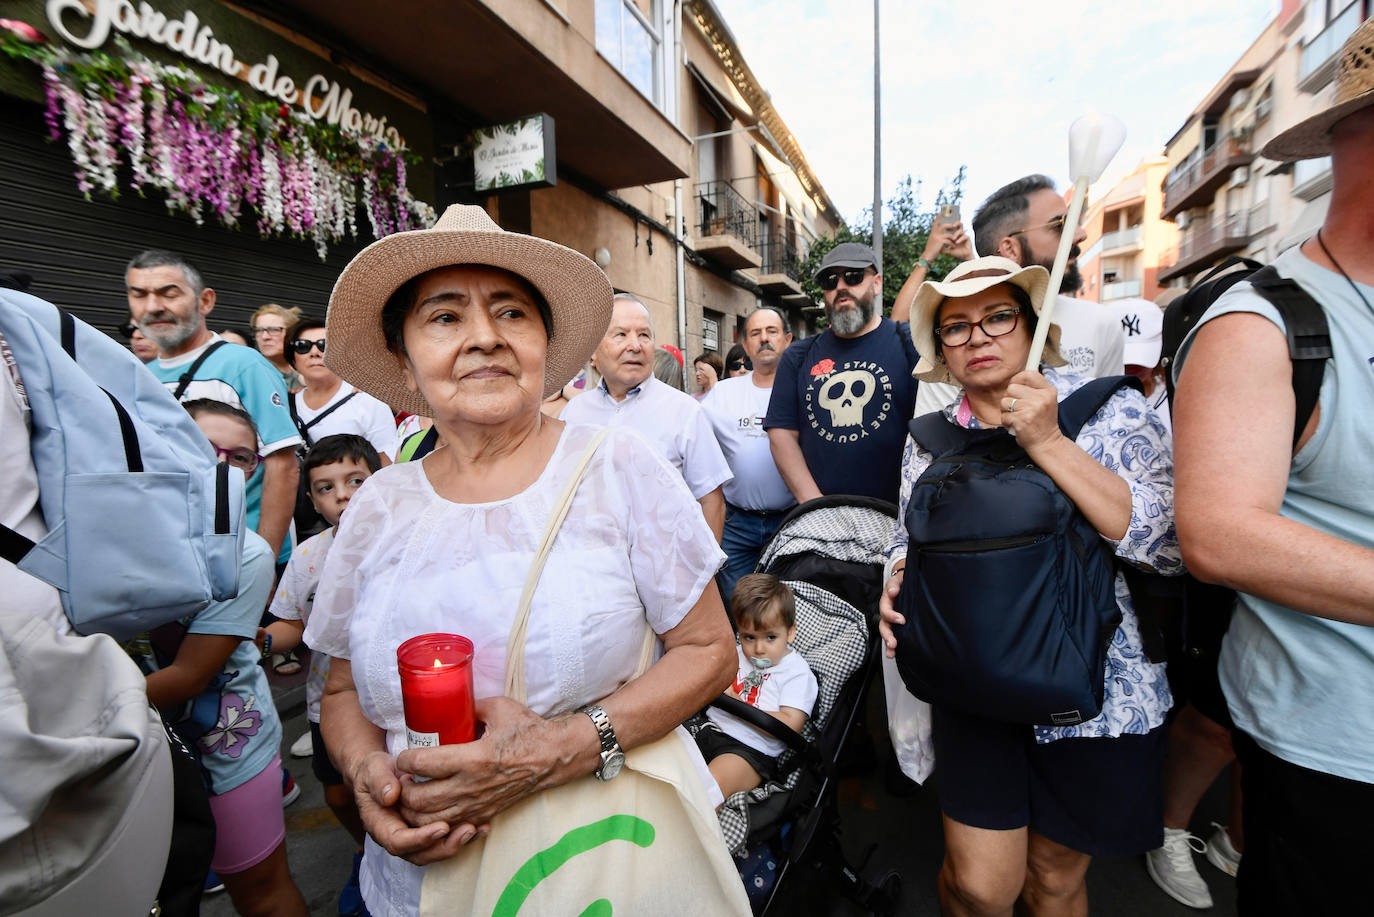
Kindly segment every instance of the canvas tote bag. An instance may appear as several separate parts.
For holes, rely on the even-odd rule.
[[[426,868],[421,895],[421,917],[476,915],[536,917],[580,913],[595,915],[750,915],[748,899],[691,754],[676,731],[656,741],[626,752],[626,768],[608,783],[589,775],[527,798],[493,818],[490,836],[470,842],[459,854]],[[508,643],[505,688],[507,697],[525,703],[525,641],[531,600],[547,556],[593,454],[605,436],[605,430],[589,443],[556,505],[528,575]],[[635,678],[652,663],[656,638],[648,623]]]

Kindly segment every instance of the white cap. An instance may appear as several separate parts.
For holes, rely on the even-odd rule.
[[[1159,363],[1162,347],[1163,312],[1160,307],[1145,299],[1127,298],[1104,303],[1105,307],[1119,320],[1124,338],[1124,364],[1152,368]]]

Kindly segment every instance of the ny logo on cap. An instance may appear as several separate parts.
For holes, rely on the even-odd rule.
[[[1129,314],[1122,317],[1121,323],[1127,336],[1135,336],[1142,334],[1140,324],[1141,320],[1139,314]]]

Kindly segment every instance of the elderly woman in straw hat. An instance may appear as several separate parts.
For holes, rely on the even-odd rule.
[[[979,690],[955,677],[932,709],[929,730],[922,736],[940,771],[939,792],[947,843],[939,890],[945,914],[1011,914],[1019,897],[1031,914],[1087,914],[1085,873],[1092,855],[1135,855],[1160,845],[1163,722],[1172,702],[1163,664],[1147,658],[1128,589],[1117,572],[1113,589],[1120,617],[1106,653],[1104,694],[1099,715],[1073,725],[1029,725],[998,718],[1013,701],[1004,695],[968,705],[947,701]],[[1060,430],[1060,402],[1091,380],[1061,373],[1053,326],[1039,371],[1025,370],[1049,275],[1044,269],[992,256],[965,262],[940,282],[924,282],[914,300],[911,330],[921,359],[914,374],[923,381],[954,382],[963,389],[943,411],[914,421],[903,464],[899,521],[890,555],[892,572],[880,605],[882,635],[891,658],[907,619],[894,606],[908,574],[913,589],[974,597],[975,607],[1011,608],[1031,577],[985,595],[986,582],[937,582],[964,561],[943,565],[922,552],[934,542],[918,543],[909,555],[907,520],[915,483],[932,463],[934,445],[915,441],[918,431],[934,442],[947,424],[968,430],[1003,429],[1072,504],[1115,557],[1169,574],[1182,571],[1172,524],[1172,469],[1166,433],[1137,388],[1116,387],[1072,440]],[[987,530],[988,516],[1014,516],[1016,507],[981,507],[954,515],[955,540]],[[938,499],[958,500],[959,481],[952,476]],[[1109,593],[1112,567],[1102,564],[1102,592]],[[915,557],[921,572],[904,570],[908,557]]]
[[[526,577],[559,496],[597,430],[565,424],[540,412],[540,403],[575,375],[592,354],[609,320],[613,293],[603,273],[588,258],[552,242],[503,231],[477,206],[453,206],[432,229],[394,234],[367,247],[341,274],[330,301],[327,363],[338,375],[396,408],[432,417],[446,445],[423,460],[384,468],[352,497],[331,548],[305,637],[311,646],[333,657],[321,725],[330,756],[354,786],[369,839],[361,871],[363,895],[373,915],[417,914],[424,865],[454,856],[473,838],[486,835],[492,817],[528,796],[592,773],[608,781],[619,767],[614,755],[664,736],[728,685],[735,669],[732,633],[712,578],[724,558],[679,475],[634,434],[613,430],[593,453],[531,599],[525,644],[526,706],[502,696],[508,640]],[[485,730],[474,743],[408,750],[395,653],[401,641],[429,632],[457,632],[473,640],[476,713]],[[661,639],[662,655],[637,679],[647,623]]]

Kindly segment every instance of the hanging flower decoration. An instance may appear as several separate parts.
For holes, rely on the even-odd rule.
[[[436,218],[433,208],[411,196],[406,185],[405,155],[370,135],[349,133],[278,102],[249,102],[237,90],[209,85],[187,68],[151,61],[119,40],[120,58],[100,52],[83,53],[15,40],[12,28],[0,48],[12,56],[30,59],[42,67],[49,138],[57,142],[65,132],[79,190],[88,197],[94,189],[117,198],[121,173],[127,165],[126,185],[141,195],[149,188],[163,192],[169,211],[187,213],[200,225],[210,218],[227,227],[238,227],[246,204],[256,216],[256,230],[263,236],[291,235],[312,240],[321,259],[326,257],[328,244],[357,236],[357,207],[363,206],[374,237],[431,226]]]

